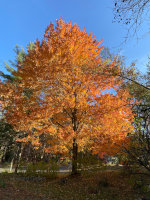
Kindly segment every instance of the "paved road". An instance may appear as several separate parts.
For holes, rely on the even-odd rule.
[[[7,173],[11,173],[15,172],[15,168],[14,167],[11,171],[9,167],[3,167],[5,168],[0,168],[0,173],[7,172]],[[62,173],[67,173],[71,172],[71,167],[65,168],[67,167],[60,167],[60,170],[57,172]],[[24,169],[20,170],[19,168],[18,172],[22,172],[24,173],[27,171]],[[46,173],[46,170],[45,171]]]

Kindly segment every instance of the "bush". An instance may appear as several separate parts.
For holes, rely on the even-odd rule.
[[[55,178],[57,175],[59,170],[59,166],[58,163],[53,160],[51,160],[48,162],[47,173],[47,177],[50,178]]]
[[[140,191],[138,192],[146,194],[148,192],[150,192],[149,181],[150,180],[146,179],[148,178],[141,175],[131,175],[129,178],[129,183],[132,188],[136,191]]]
[[[29,175],[35,175],[36,173],[37,167],[36,169],[36,164],[32,163],[28,163],[26,170],[26,174]]]
[[[96,170],[97,168],[101,168],[103,166],[101,161],[96,155],[92,155],[90,152],[86,152],[84,153],[82,152],[78,154],[78,161],[77,159],[78,164],[78,168],[82,170],[83,171],[88,169],[89,170]]]
[[[26,174],[26,175],[31,176],[43,176],[49,178],[55,178],[57,176],[59,168],[59,166],[55,161],[51,160],[47,163],[42,161],[35,163],[30,163],[27,165]]]

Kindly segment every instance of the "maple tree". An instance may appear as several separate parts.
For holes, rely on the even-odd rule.
[[[101,41],[97,42],[95,38],[84,30],[80,30],[76,24],[72,26],[72,22],[66,23],[61,19],[56,21],[56,25],[50,23],[45,32],[43,41],[35,40],[34,49],[29,49],[23,61],[17,63],[17,70],[12,72],[14,76],[21,78],[13,84],[8,81],[1,83],[1,104],[3,112],[8,122],[12,124],[15,130],[23,131],[27,134],[19,142],[30,142],[37,148],[44,143],[44,149],[46,152],[66,154],[73,149],[72,157],[73,161],[72,169],[73,173],[77,173],[77,152],[88,148],[94,153],[98,154],[104,151],[110,154],[118,152],[121,145],[124,141],[127,145],[127,134],[133,130],[132,121],[134,116],[131,109],[134,102],[127,89],[122,89],[123,82],[118,75],[109,76],[110,73],[119,74],[121,69],[115,58],[112,62],[100,58],[100,53],[103,47],[99,47]]]

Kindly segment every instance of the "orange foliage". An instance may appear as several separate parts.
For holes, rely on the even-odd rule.
[[[107,61],[102,61],[99,55],[103,47],[99,47],[100,42],[96,41],[92,34],[88,35],[85,30],[80,30],[78,26],[71,23],[66,23],[61,19],[56,21],[56,27],[51,23],[47,28],[42,42],[36,41],[34,50],[28,50],[28,53],[23,63],[18,63],[18,68],[14,75],[21,77],[21,82],[16,84],[6,83],[1,83],[1,87],[3,95],[3,107],[7,120],[13,125],[16,130],[21,130],[26,132],[27,136],[20,141],[25,142],[31,141],[34,146],[38,146],[42,144],[42,140],[46,143],[45,147],[45,151],[54,152],[60,152],[64,153],[69,151],[72,147],[73,138],[76,139],[80,151],[85,148],[89,148],[95,153],[103,152],[112,153],[119,151],[119,146],[125,141],[127,144],[127,133],[132,132],[133,127],[131,123],[134,117],[131,109],[133,102],[131,99],[130,105],[128,99],[131,98],[127,90],[121,87],[123,83],[119,77],[110,75],[115,71],[115,74],[121,72],[116,60],[108,64]],[[115,91],[115,94],[108,92],[108,89]]]

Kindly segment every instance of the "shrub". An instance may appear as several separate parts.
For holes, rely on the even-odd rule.
[[[89,152],[84,152],[86,153],[80,152],[78,155],[78,161],[77,159],[78,165],[78,169],[79,167],[82,171],[87,170],[96,170],[96,169],[101,167],[101,169],[103,165],[102,164],[101,160],[95,155],[93,155]]]
[[[55,178],[57,175],[58,174],[59,166],[54,160],[51,160],[47,163],[42,161],[35,163],[30,163],[27,165],[26,174],[26,175],[31,176],[43,176],[49,178]]]

